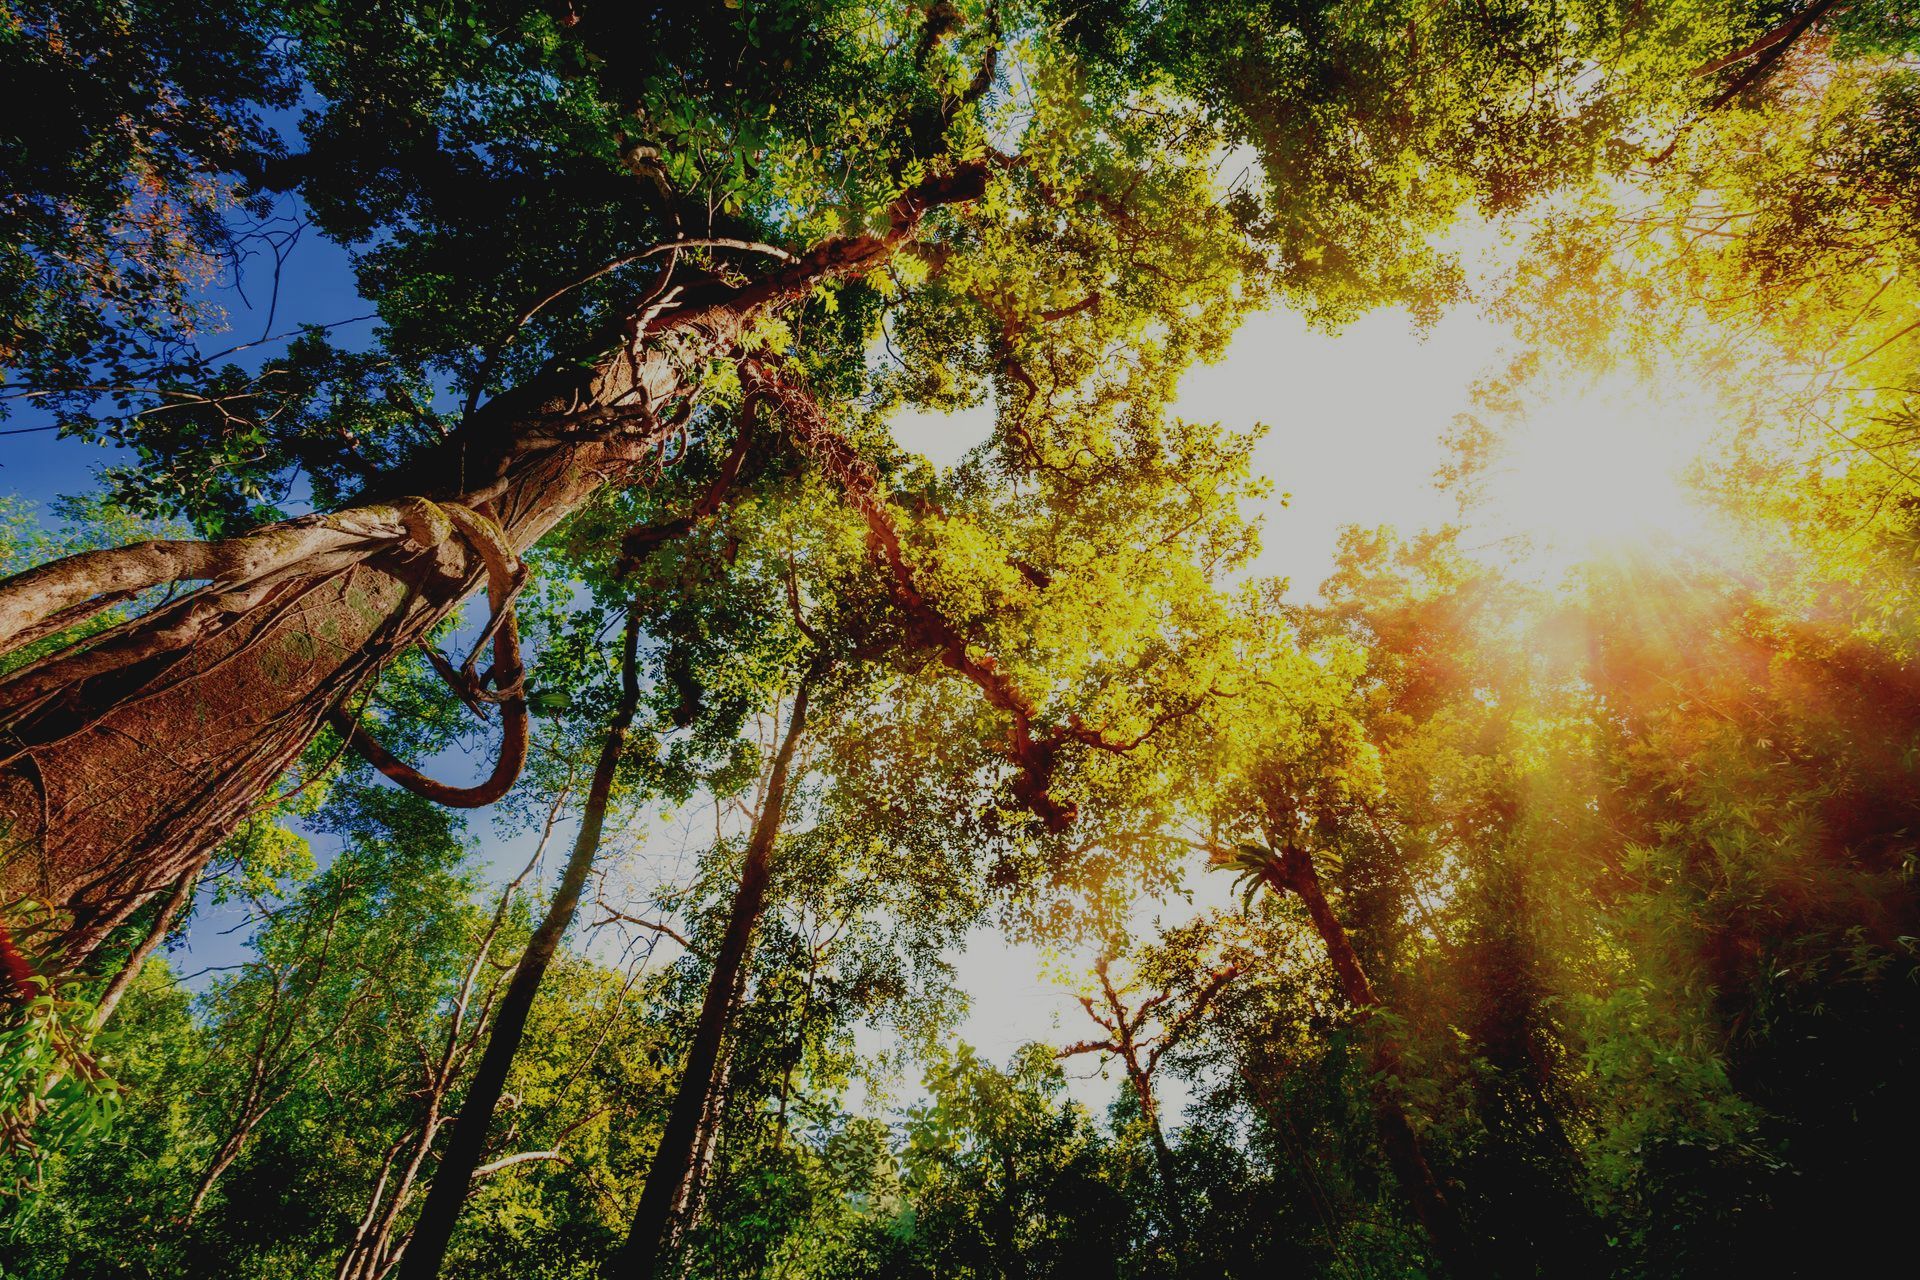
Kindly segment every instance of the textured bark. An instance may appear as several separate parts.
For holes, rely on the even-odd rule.
[[[895,202],[887,232],[829,240],[767,275],[740,286],[709,279],[676,289],[608,330],[603,358],[584,372],[561,367],[479,409],[459,430],[345,514],[278,525],[213,549],[147,544],[38,570],[0,585],[0,638],[32,634],[179,574],[210,573],[213,583],[174,603],[0,679],[0,911],[27,898],[63,911],[72,923],[60,939],[35,939],[35,951],[78,965],[106,931],[195,869],[266,797],[333,709],[458,606],[483,578],[484,557],[471,541],[432,519],[432,503],[455,503],[488,516],[515,553],[525,550],[601,488],[634,477],[668,433],[660,415],[689,394],[688,375],[711,359],[729,357],[760,314],[801,301],[821,284],[869,270],[914,234],[929,207],[975,199],[985,190],[985,166],[967,165],[922,183]]]
[[[729,1053],[718,1065],[696,1132],[693,1164],[673,1202],[664,1250],[669,1257],[678,1255],[690,1233],[698,1226],[704,1213],[720,1131],[724,1123],[731,1076],[731,1057]],[[737,1008],[740,986],[736,983],[732,1000]],[[683,1261],[679,1274],[685,1277],[686,1269]]]
[[[809,690],[804,679],[796,694],[785,735],[773,761],[764,800],[747,843],[741,880],[709,981],[688,1058],[626,1242],[602,1273],[611,1280],[655,1280],[675,1206],[693,1171],[701,1117],[711,1092],[726,1026],[756,926],[766,904],[773,847],[783,819],[789,767],[806,721]]]
[[[463,539],[450,535],[429,546],[400,540],[343,567],[331,565],[235,593],[212,587],[111,631],[80,653],[23,669],[0,687],[0,901],[29,897],[72,913],[67,962],[82,960],[98,939],[153,895],[197,869],[216,842],[242,824],[316,733],[326,714],[454,609],[483,576],[482,556]],[[495,518],[516,551],[527,548],[606,482],[640,462],[658,441],[645,431],[604,441],[539,450],[513,464],[492,505]]]

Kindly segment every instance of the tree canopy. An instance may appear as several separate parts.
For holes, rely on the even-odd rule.
[[[1376,1],[732,0],[687,5],[0,0],[0,439],[87,447],[108,461],[45,512],[0,502],[0,1273],[25,1277],[1064,1277],[1825,1275],[1903,1256],[1920,1045],[1919,640],[1920,19],[1895,0]],[[1261,572],[1275,482],[1262,429],[1183,413],[1184,380],[1276,308],[1331,331],[1390,307],[1424,327],[1472,310],[1509,334],[1448,441],[1458,526],[1348,528],[1317,592]],[[1696,517],[1684,533],[1616,522],[1543,572],[1530,536],[1479,537],[1528,433],[1577,395],[1626,387],[1660,433],[1711,405],[1674,492]],[[1041,956],[1069,1014],[1051,1039],[985,1054],[958,1030],[1010,992],[969,990],[956,964],[983,947]],[[1579,420],[1623,464],[1560,480],[1517,472],[1549,513],[1640,504],[1668,482],[1614,410]],[[339,266],[322,315],[289,265],[319,247]],[[913,421],[975,431],[945,464],[919,451]],[[1249,418],[1285,422],[1290,389],[1271,378]]]

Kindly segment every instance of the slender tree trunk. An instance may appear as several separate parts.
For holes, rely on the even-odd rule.
[[[477,1015],[469,1022],[480,972],[489,966],[492,949],[506,923],[515,895],[541,864],[569,792],[561,788],[550,802],[537,846],[520,872],[503,887],[489,924],[475,941],[473,952],[449,1012],[443,1046],[436,1059],[423,1059],[420,1089],[413,1091],[421,1100],[419,1124],[388,1148],[365,1212],[336,1272],[336,1280],[373,1280],[392,1268],[408,1236],[395,1241],[394,1231],[442,1125],[446,1101],[478,1037],[485,1033],[498,983],[491,983]],[[390,1197],[386,1192],[402,1148],[409,1148],[408,1158]]]
[[[250,1105],[247,1112],[230,1132],[197,1182],[183,1220],[188,1225],[197,1218],[220,1178],[245,1149],[246,1142],[271,1106],[254,1111]]]
[[[696,1130],[693,1163],[674,1200],[662,1248],[666,1259],[681,1258],[681,1264],[675,1274],[683,1279],[687,1274],[685,1261],[681,1254],[683,1243],[702,1219],[711,1186],[711,1174],[721,1132],[725,1122],[729,1102],[733,1049],[723,1038],[722,1053]],[[748,965],[742,962],[728,997],[726,1018],[729,1022],[739,1008],[744,994]]]
[[[774,1140],[776,1150],[783,1149],[787,1133],[787,1121],[789,1102],[796,1070],[804,1055],[807,1018],[810,1014],[815,985],[819,975],[820,951],[809,939],[809,968],[798,1013],[798,1023],[788,1058],[783,1070],[779,1091]]]
[[[137,979],[146,962],[169,932],[180,910],[190,899],[199,879],[199,873],[197,869],[182,878],[159,910],[149,930],[102,994],[93,1014],[92,1025],[96,1032],[105,1027],[118,1004]]]
[[[584,885],[597,855],[617,769],[640,695],[637,665],[640,607],[637,601],[629,609],[624,636],[621,697],[608,727],[586,798],[574,849],[545,917],[528,942],[497,1011],[494,1025],[409,1241],[402,1264],[404,1280],[433,1280],[438,1276],[452,1232],[482,1156],[493,1116],[544,975],[575,915]]]
[[[1003,1280],[1026,1280],[1027,1274],[1024,1257],[1019,1247],[1018,1178],[1016,1163],[1010,1152],[1001,1149],[999,1153],[1002,1175],[1002,1187],[994,1202],[994,1215],[997,1221],[999,1238],[996,1242],[996,1251]]]
[[[1478,1275],[1473,1249],[1466,1233],[1426,1157],[1423,1146],[1406,1113],[1392,1094],[1389,1081],[1400,1076],[1403,1069],[1396,1051],[1383,1037],[1374,1037],[1374,1083],[1372,1091],[1376,1120],[1389,1161],[1441,1263],[1457,1278]],[[1328,902],[1309,855],[1297,850],[1287,853],[1285,876],[1280,887],[1294,891],[1305,905],[1348,1004],[1362,1014],[1386,1008],[1367,977],[1345,929]]]
[[[696,1134],[693,1164],[673,1203],[664,1249],[668,1256],[677,1256],[683,1243],[702,1219],[710,1182],[710,1175],[721,1128],[724,1122],[731,1072],[731,1054],[726,1054],[717,1066],[713,1085],[702,1111]],[[679,1273],[685,1275],[684,1265]]]
[[[700,1118],[712,1085],[737,982],[740,978],[756,924],[764,910],[771,873],[771,854],[783,818],[789,766],[806,721],[810,681],[803,677],[795,696],[786,732],[772,764],[765,798],[748,841],[741,878],[723,940],[715,959],[687,1062],[625,1244],[602,1272],[611,1280],[655,1280],[675,1201],[692,1170]]]
[[[1173,1230],[1182,1274],[1188,1272],[1193,1265],[1191,1231],[1184,1212],[1183,1185],[1175,1156],[1165,1136],[1150,1076],[1143,1068],[1129,1044],[1124,1060],[1129,1077],[1146,1120],[1165,1199],[1167,1219]]]
[[[408,1135],[404,1135],[387,1147],[379,1175],[370,1194],[366,1211],[356,1226],[354,1234],[336,1270],[335,1280],[364,1280],[374,1253],[372,1243],[383,1230],[386,1224],[382,1211],[387,1204],[386,1189],[396,1161]]]
[[[563,365],[483,407],[437,448],[369,490],[349,512],[277,525],[229,544],[147,544],[75,557],[0,582],[0,652],[145,587],[210,578],[210,586],[0,679],[0,946],[9,950],[8,908],[28,898],[66,914],[67,928],[33,949],[78,967],[105,933],[202,864],[212,848],[253,813],[336,707],[457,607],[483,578],[483,555],[420,498],[487,514],[515,553],[526,549],[604,486],[630,481],[671,431],[667,411],[692,393],[685,372],[732,353],[761,314],[801,302],[822,284],[868,271],[914,235],[928,208],[976,199],[985,189],[985,163],[970,163],[927,180],[895,201],[886,232],[825,240],[777,271],[742,285],[698,281],[609,330],[610,353],[585,372]]]

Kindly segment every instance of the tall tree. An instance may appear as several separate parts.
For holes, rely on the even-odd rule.
[[[1144,1119],[1163,1187],[1166,1217],[1176,1236],[1183,1274],[1193,1266],[1191,1226],[1183,1209],[1184,1190],[1176,1156],[1166,1138],[1154,1078],[1164,1054],[1192,1031],[1221,992],[1239,973],[1239,965],[1226,960],[1205,971],[1198,984],[1182,991],[1178,986],[1139,996],[1130,1006],[1128,999],[1136,985],[1124,980],[1117,986],[1112,972],[1114,957],[1104,951],[1095,962],[1099,996],[1081,995],[1080,1002],[1090,1018],[1107,1033],[1103,1039],[1074,1042],[1058,1050],[1062,1059],[1084,1054],[1111,1055],[1120,1061]]]

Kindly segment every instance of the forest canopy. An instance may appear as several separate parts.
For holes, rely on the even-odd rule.
[[[1907,1256],[1920,1005],[1920,14],[1902,0],[1208,0],[746,0],[671,5],[0,0],[0,1052],[0,1275],[27,1277],[1138,1278],[1829,1275]],[[1475,325],[1463,413],[1367,411],[1415,375],[1379,316],[1426,336]],[[1308,581],[1272,572],[1292,525],[1282,487],[1363,511]],[[1391,454],[1431,447],[1449,516],[1428,521],[1393,483]],[[1058,1016],[1014,1047],[969,1042],[984,1025],[1022,1026],[1023,964]],[[1193,412],[1195,379],[1232,366],[1231,416]],[[1336,401],[1308,397],[1296,361],[1338,351]]]

